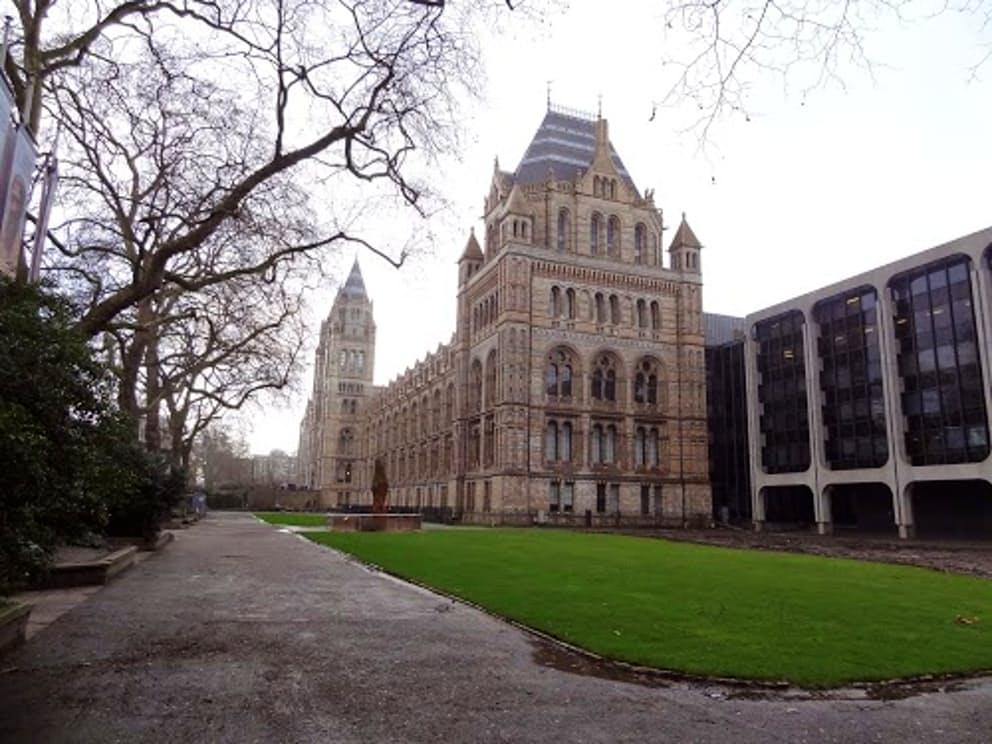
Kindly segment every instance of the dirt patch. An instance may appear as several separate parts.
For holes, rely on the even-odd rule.
[[[992,579],[992,543],[956,541],[901,541],[896,538],[842,535],[824,536],[808,532],[775,533],[730,529],[707,530],[629,530],[611,531],[636,536],[651,537],[725,547],[770,550],[916,566]]]

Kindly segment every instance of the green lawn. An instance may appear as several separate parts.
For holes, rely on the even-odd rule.
[[[303,527],[326,527],[327,523],[327,516],[324,514],[302,513],[282,512],[255,512],[253,515],[270,524]]]
[[[567,641],[614,659],[696,674],[791,681],[811,688],[932,673],[966,672],[992,669],[992,581],[908,567],[760,551],[745,551],[642,538],[533,529],[449,530],[412,533],[331,533],[307,535],[311,540],[345,551],[396,574],[426,583]],[[969,626],[955,622],[958,615],[979,620]]]

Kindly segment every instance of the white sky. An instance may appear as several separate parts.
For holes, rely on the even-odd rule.
[[[452,207],[429,224],[439,238],[432,254],[418,256],[398,271],[368,253],[359,257],[378,325],[375,382],[382,385],[451,336],[455,321],[456,263],[472,225],[481,235],[481,211],[496,154],[503,168],[513,170],[543,117],[548,79],[554,103],[593,112],[600,93],[612,140],[640,189],[653,188],[671,226],[684,210],[703,245],[705,311],[742,315],[992,224],[992,60],[969,83],[969,67],[982,55],[975,17],[950,15],[915,24],[881,23],[871,38],[871,57],[881,63],[873,80],[854,68],[845,74],[846,89],[815,90],[801,106],[801,96],[786,93],[777,79],[757,80],[751,122],[738,118],[721,123],[704,153],[693,136],[681,132],[687,111],[660,109],[654,121],[648,122],[652,101],[661,97],[660,26],[651,1],[615,0],[606,15],[602,3],[580,2],[540,30],[486,39],[484,50],[489,78],[478,99],[463,101],[468,136],[462,156],[439,171],[437,185]],[[311,384],[312,368],[291,405],[260,406],[246,412],[251,451],[296,450],[298,426]],[[315,315],[325,316],[335,295],[331,288],[311,298]],[[417,229],[417,217],[403,212],[391,228]],[[355,254],[340,255],[335,273],[342,282]]]

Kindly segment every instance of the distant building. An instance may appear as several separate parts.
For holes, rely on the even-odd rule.
[[[610,141],[605,119],[550,107],[517,169],[505,172],[496,164],[484,204],[485,226],[481,246],[473,232],[458,263],[457,323],[453,338],[385,387],[372,389],[375,325],[357,262],[321,328],[313,392],[300,430],[299,463],[301,480],[320,491],[326,506],[369,503],[372,468],[377,458],[386,466],[393,504],[451,509],[462,520],[489,523],[670,524],[709,523],[712,512],[708,467],[702,300],[701,244],[682,215],[664,260],[662,244],[663,216],[650,191],[640,192]]]
[[[256,455],[251,457],[251,484],[256,485],[262,485],[284,487],[295,483],[298,469],[296,458],[280,450],[273,450],[267,455]]]
[[[992,234],[991,227],[747,316],[746,364],[753,517],[757,526],[783,522],[814,523],[823,534],[840,527],[896,531],[905,538],[917,533],[992,534],[992,460],[990,456],[989,413],[992,405]]]

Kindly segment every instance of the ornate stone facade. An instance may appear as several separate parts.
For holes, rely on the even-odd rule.
[[[662,211],[655,206],[652,191],[639,192],[610,142],[606,120],[550,107],[519,167],[512,173],[495,167],[485,205],[484,248],[472,233],[459,264],[456,329],[453,338],[390,384],[359,400],[358,418],[342,420],[333,396],[339,378],[331,364],[336,346],[332,320],[343,302],[340,295],[323,330],[317,373],[329,398],[318,411],[316,389],[301,430],[301,449],[322,453],[324,463],[343,460],[334,450],[336,433],[345,425],[361,432],[362,465],[352,472],[347,492],[327,480],[327,467],[309,483],[325,489],[327,506],[344,503],[342,493],[369,503],[372,466],[377,457],[386,464],[393,504],[450,509],[464,521],[482,523],[675,524],[710,521],[711,503],[708,475],[700,244],[683,217],[670,246],[667,267],[661,250]],[[317,458],[300,458],[312,472]]]

